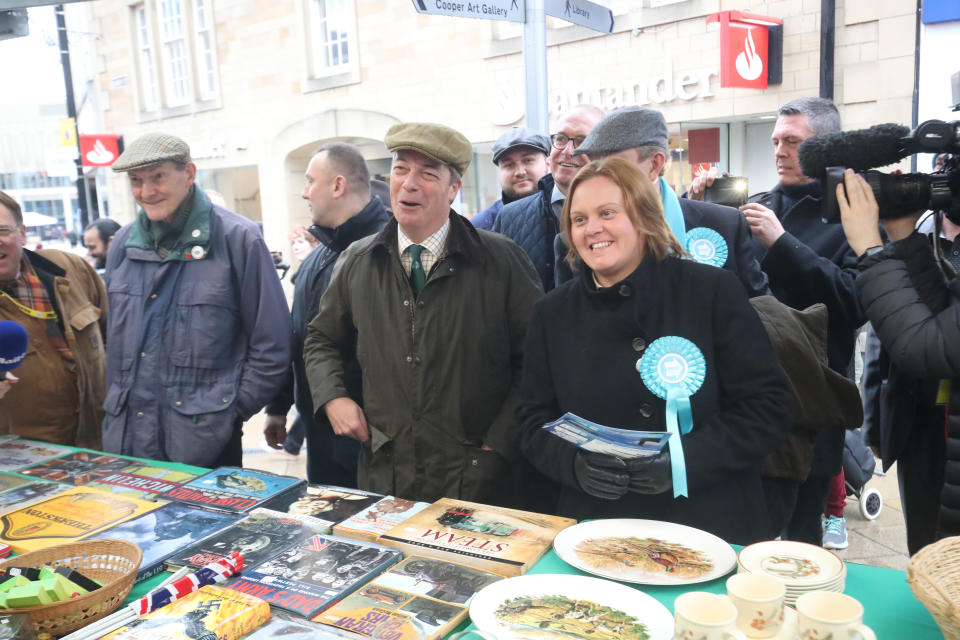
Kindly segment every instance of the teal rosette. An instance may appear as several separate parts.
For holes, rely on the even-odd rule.
[[[687,496],[687,485],[684,458],[680,435],[688,433],[693,428],[693,421],[690,397],[699,390],[704,380],[706,371],[706,361],[700,349],[690,340],[676,336],[668,336],[657,339],[649,346],[641,359],[637,361],[636,367],[645,386],[653,393],[666,401],[665,415],[670,447],[674,497]]]
[[[723,267],[728,257],[728,247],[723,237],[717,232],[712,229],[702,227],[698,227],[686,232],[686,248],[695,261],[717,267]]]

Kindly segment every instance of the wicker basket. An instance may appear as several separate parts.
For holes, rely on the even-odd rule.
[[[132,589],[142,558],[142,552],[138,546],[127,541],[107,539],[108,540],[85,541],[55,546],[23,554],[6,560],[0,564],[0,570],[7,565],[39,567],[45,565],[53,567],[66,566],[79,570],[82,574],[101,582],[103,586],[96,590],[69,600],[49,604],[17,609],[0,609],[0,613],[28,613],[38,633],[45,632],[55,636],[61,636],[85,626],[111,613],[121,605]]]
[[[947,640],[960,640],[960,535],[940,540],[923,548],[910,559],[907,571],[907,580],[912,591],[919,601],[925,605]]]

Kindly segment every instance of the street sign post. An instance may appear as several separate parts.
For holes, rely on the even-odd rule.
[[[525,19],[525,0],[479,0],[475,1],[465,0],[412,0],[416,11],[420,13],[458,17],[499,20],[523,23]]]
[[[545,9],[547,14],[593,30],[608,34],[612,33],[614,25],[614,17],[610,9],[586,0],[545,0]]]

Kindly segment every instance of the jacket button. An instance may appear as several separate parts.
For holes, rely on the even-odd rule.
[[[418,356],[414,356],[413,360],[415,364],[419,365],[421,362],[421,358]]]
[[[643,418],[650,418],[653,414],[653,408],[649,403],[645,403],[640,406],[639,412]]]
[[[407,356],[406,357],[406,362],[408,363],[412,363],[413,361],[413,357],[409,355]]]
[[[425,302],[421,299],[422,300],[418,300],[417,305],[420,308],[424,308],[425,306]]]
[[[144,413],[142,412],[137,412],[136,416],[139,418],[140,418],[144,417]]]
[[[647,345],[646,341],[642,338],[638,337],[633,339],[632,343],[632,347],[634,351],[639,352],[643,352]]]
[[[180,407],[182,406],[182,402],[178,400],[178,401],[175,402],[175,406]]]
[[[618,290],[619,295],[623,297],[630,297],[632,294],[632,288],[627,284],[621,284]]]
[[[225,404],[229,402],[229,399],[227,397],[223,397],[221,402]]]
[[[157,294],[155,293],[153,295],[152,293],[150,297],[151,299],[155,299],[157,298]]]
[[[408,300],[404,300],[403,303],[404,306],[407,307],[410,305],[410,301]]]
[[[452,265],[448,270],[449,273],[453,273],[455,269],[454,268]]]
[[[145,352],[141,352],[140,355],[141,358],[145,358],[146,357],[146,353]]]

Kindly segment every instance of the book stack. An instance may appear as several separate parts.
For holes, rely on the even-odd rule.
[[[214,509],[237,513],[245,513],[283,495],[288,492],[295,492],[307,483],[303,480],[288,476],[283,476],[260,470],[234,467],[221,467],[161,494],[162,498],[208,509]]]

